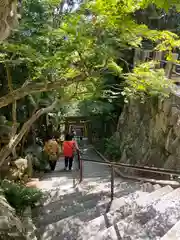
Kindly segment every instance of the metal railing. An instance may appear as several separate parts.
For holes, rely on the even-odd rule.
[[[80,182],[83,180],[83,166],[82,162],[91,162],[97,164],[105,165],[110,167],[111,169],[111,201],[113,201],[114,197],[114,184],[115,168],[126,168],[140,171],[145,172],[161,174],[166,175],[176,176],[180,176],[180,171],[167,169],[161,168],[151,167],[145,166],[141,166],[129,164],[120,163],[110,162],[106,162],[83,158],[81,158],[79,159],[80,163],[80,178],[79,176]]]

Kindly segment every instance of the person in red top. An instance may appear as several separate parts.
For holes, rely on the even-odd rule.
[[[65,161],[65,166],[64,170],[68,170],[69,168],[70,172],[72,170],[72,166],[73,162],[74,154],[76,151],[79,151],[79,149],[76,141],[72,140],[74,138],[69,134],[68,133],[65,137],[65,141],[63,143],[63,153]]]

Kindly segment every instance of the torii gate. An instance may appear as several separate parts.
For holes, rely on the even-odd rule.
[[[78,136],[80,136],[84,138],[89,138],[87,139],[91,142],[92,141],[91,126],[91,121],[87,118],[89,117],[81,116],[70,116],[65,118],[65,131],[68,132],[72,132],[72,130],[75,130]]]

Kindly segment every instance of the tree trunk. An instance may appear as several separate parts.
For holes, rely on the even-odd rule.
[[[21,88],[14,90],[10,93],[0,98],[0,108],[4,107],[12,103],[13,102],[18,100],[30,94],[33,94],[39,92],[45,92],[55,90],[58,88],[63,88],[73,83],[83,81],[85,78],[85,74],[81,74],[73,78],[67,79],[63,79],[53,82],[47,82],[49,83],[43,82],[33,82],[26,85],[23,85]]]
[[[32,95],[29,95],[29,98],[34,107],[34,109],[32,113],[31,113],[33,116],[38,109],[38,105],[35,101]],[[21,156],[23,153],[24,149],[25,141],[28,135],[31,128],[31,126],[24,135],[22,140],[21,151]]]
[[[14,138],[16,134],[18,126],[17,121],[17,103],[15,99],[12,104],[12,117],[13,123],[12,127],[11,138]],[[12,96],[13,94],[13,88],[12,77],[9,65],[6,63],[5,62],[6,74],[7,72],[7,77],[9,92]],[[14,158],[18,157],[17,156],[16,149],[15,147],[12,151],[13,157]]]
[[[34,114],[32,116],[29,120],[24,123],[21,129],[18,134],[14,137],[10,139],[9,144],[8,143],[5,147],[4,146],[0,152],[0,167],[1,167],[7,157],[11,154],[13,150],[19,143],[22,139],[24,135],[29,129],[36,120],[42,115],[49,112],[54,109],[55,105],[57,104],[57,100],[53,102],[53,104],[45,108],[43,108],[39,110]]]

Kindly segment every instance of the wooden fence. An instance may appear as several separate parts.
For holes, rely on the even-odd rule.
[[[133,60],[134,66],[135,66],[141,63],[153,60],[159,62],[159,68],[164,68],[166,77],[172,80],[175,84],[179,85],[180,83],[180,64],[177,63],[178,57],[179,59],[179,54],[177,53],[173,53],[172,56],[172,61],[166,61],[165,58],[166,52],[162,52],[149,50],[137,48],[136,50],[135,48],[134,61]]]

